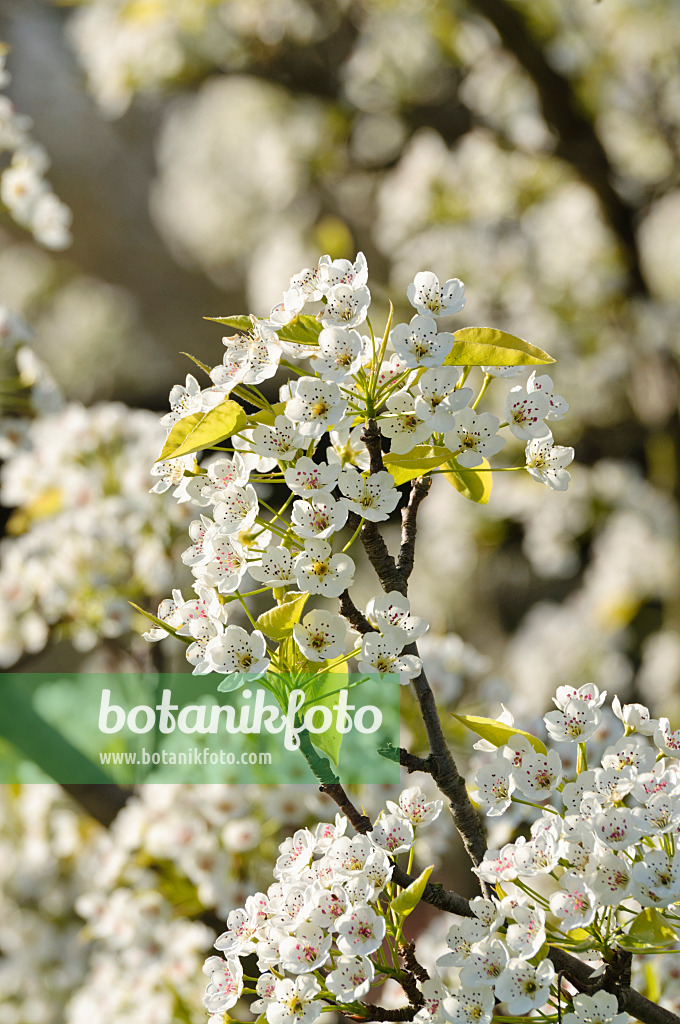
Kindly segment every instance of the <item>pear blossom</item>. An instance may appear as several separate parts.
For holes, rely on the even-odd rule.
[[[666,850],[653,849],[645,851],[643,860],[635,863],[632,868],[632,896],[644,907],[665,907],[677,902],[680,895],[680,850],[676,849],[671,858]]]
[[[191,569],[203,587],[215,587],[220,594],[233,593],[238,587],[248,568],[247,558],[243,549],[233,537],[220,532],[219,527],[205,532],[203,540],[204,561],[196,564]]]
[[[371,833],[371,837],[376,844],[387,851],[391,857],[400,853],[408,851],[414,843],[414,830],[410,822],[402,816],[388,814],[380,818],[375,824]]]
[[[359,251],[354,262],[346,259],[332,259],[327,254],[320,257],[315,276],[315,282],[321,295],[327,294],[330,289],[340,284],[345,284],[357,288],[367,283],[368,277],[368,267],[364,253]]]
[[[266,655],[266,644],[264,636],[258,629],[249,634],[244,628],[230,624],[223,633],[210,641],[206,648],[205,656],[215,672],[222,674],[240,673],[255,676],[263,674],[269,666],[269,659]],[[217,689],[224,688],[222,682]]]
[[[566,870],[559,879],[560,890],[551,894],[549,898],[550,911],[561,920],[562,927],[566,932],[575,928],[586,928],[594,919],[597,908],[597,902],[594,895],[578,872],[574,870]]]
[[[332,941],[332,936],[325,934],[321,928],[305,921],[293,933],[282,940],[280,948],[281,962],[283,969],[295,974],[301,974],[317,970],[327,962]]]
[[[680,757],[680,729],[672,730],[668,719],[663,717],[658,720],[658,724],[654,733],[654,742],[659,749],[667,755],[675,758]]]
[[[364,284],[354,287],[349,284],[339,283],[329,288],[327,295],[327,304],[318,316],[324,327],[335,326],[350,328],[358,326],[366,320],[371,298],[369,290]]]
[[[190,454],[173,459],[168,459],[155,462],[149,475],[160,478],[151,489],[151,493],[162,494],[174,486],[173,496],[179,499],[183,499],[186,483],[185,472],[194,472],[197,466],[194,454]]]
[[[543,438],[550,432],[544,421],[550,409],[549,399],[542,391],[534,391],[530,393],[521,386],[511,388],[506,400],[504,413],[512,432],[521,439]]]
[[[454,315],[464,308],[465,302],[463,282],[456,278],[447,280],[441,287],[438,277],[434,273],[427,271],[416,273],[414,280],[407,286],[407,297],[418,313],[438,315]]]
[[[513,774],[517,787],[523,795],[531,799],[540,800],[548,796],[559,784],[562,774],[562,764],[558,753],[551,749],[545,755],[534,751],[522,761],[521,768],[514,769]]]
[[[627,1013],[618,1013],[618,996],[603,990],[599,990],[591,996],[580,993],[573,996],[573,1012],[568,1013],[563,1016],[563,1024],[627,1024],[629,1018]]]
[[[543,960],[535,967],[524,959],[518,958],[511,958],[495,986],[496,997],[506,1004],[510,1015],[523,1015],[534,1009],[539,1009],[547,1002],[555,975],[554,967],[549,960]]]
[[[385,801],[387,808],[395,815],[409,820],[414,826],[427,824],[435,820],[439,815],[443,806],[443,801],[438,799],[429,801],[419,786],[412,786],[402,791],[397,804],[389,800]]]
[[[637,734],[633,734],[620,740],[615,744],[607,747],[603,753],[601,762],[604,769],[613,769],[619,773],[627,768],[633,768],[636,772],[649,772],[654,768],[656,761],[656,752],[645,737]]]
[[[374,968],[373,963],[367,956],[340,956],[335,959],[335,969],[326,976],[326,985],[329,991],[341,1002],[346,1003],[354,1001],[367,994],[371,986],[374,976]]]
[[[530,959],[537,954],[545,942],[546,937],[545,926],[545,914],[542,909],[521,904],[512,911],[513,923],[508,926],[506,934],[506,942],[511,951],[516,955],[525,959]]]
[[[630,863],[625,858],[612,851],[608,850],[596,859],[593,863],[586,876],[587,884],[600,904],[607,906],[616,906],[630,895],[632,876]]]
[[[366,673],[393,674],[400,674],[400,685],[406,685],[410,679],[414,678],[420,673],[422,666],[420,659],[414,655],[401,655],[405,641],[395,640],[392,636],[386,637],[376,633],[366,633],[362,639],[361,653],[357,663],[358,671]]]
[[[356,373],[362,364],[366,348],[365,341],[357,331],[335,326],[323,328],[318,337],[319,349],[310,356],[311,368],[325,380],[341,383]]]
[[[488,937],[488,930],[482,921],[477,918],[463,918],[451,925],[447,933],[446,942],[450,952],[441,955],[436,962],[437,969],[455,966],[461,966],[470,954],[473,946],[477,943]]]
[[[398,357],[407,368],[432,367],[442,366],[446,357],[453,347],[454,338],[452,334],[445,332],[438,332],[436,321],[429,315],[416,314],[408,324],[399,324],[390,331],[390,341]]]
[[[296,579],[293,569],[294,557],[290,550],[282,546],[275,546],[269,545],[262,554],[260,565],[248,565],[248,571],[252,578],[266,586],[277,587],[295,585]]]
[[[511,804],[511,797],[516,785],[508,764],[500,757],[499,759],[489,764],[483,765],[475,772],[471,785],[475,800],[489,808],[486,812],[489,817],[498,816],[504,813]]]
[[[277,415],[272,426],[262,424],[258,425],[252,432],[250,436],[250,450],[263,457],[288,462],[294,461],[298,450],[307,446],[309,438],[304,438],[293,423],[285,415]]]
[[[322,991],[315,977],[309,974],[297,976],[294,980],[287,978],[276,979],[272,1000],[267,1006],[265,1012],[268,1024],[313,1024],[321,1015],[322,1004],[315,997]]]
[[[285,404],[285,415],[296,427],[299,433],[306,438],[319,438],[329,429],[338,425],[343,418],[347,407],[347,402],[343,399],[338,385],[332,382],[325,382],[313,377],[300,377],[291,389],[291,397]]]
[[[286,484],[290,490],[304,498],[322,500],[326,500],[336,485],[340,471],[340,465],[334,462],[329,464],[322,462],[315,462],[306,456],[301,456],[294,465],[285,470],[284,477]]]
[[[206,960],[202,972],[208,976],[209,981],[203,1001],[206,1008],[210,1013],[223,1013],[236,1004],[243,988],[243,971],[240,961],[236,958],[223,959],[222,957],[212,956]]]
[[[548,398],[550,407],[545,417],[547,421],[555,421],[560,420],[566,415],[569,410],[569,405],[563,397],[553,393],[553,382],[549,375],[545,374],[537,376],[537,372],[535,369],[529,377],[527,382],[526,389],[527,393],[540,392]]]
[[[473,396],[473,390],[468,387],[456,387],[462,373],[458,367],[443,366],[428,369],[423,373],[414,389],[415,393],[414,412],[429,425],[431,432],[443,433],[453,427],[453,414],[469,404]]]
[[[207,411],[223,401],[224,395],[210,389],[202,391],[198,382],[193,375],[187,374],[185,385],[175,384],[169,394],[170,410],[160,420],[161,424],[169,428],[182,418],[192,413],[200,411]]]
[[[301,623],[296,623],[293,627],[293,635],[296,643],[306,658],[313,662],[320,662],[339,657],[347,652],[352,633],[348,629],[347,622],[342,616],[321,610],[313,610],[306,615]]]
[[[248,528],[252,526],[259,513],[259,503],[255,489],[251,484],[241,487],[235,484],[229,484],[214,509],[214,518],[223,533],[229,535]]]
[[[387,520],[399,501],[400,495],[394,484],[394,479],[388,471],[381,471],[364,476],[352,466],[345,466],[339,476],[338,485],[343,497],[340,500],[347,509],[372,522],[379,522]]]
[[[621,720],[626,727],[626,731],[634,731],[647,736],[652,736],[658,722],[650,717],[649,709],[638,703],[626,704],[622,705],[618,696],[613,696],[611,707],[615,716]]]
[[[183,625],[185,621],[181,613],[181,606],[185,603],[180,590],[176,589],[172,591],[172,598],[167,598],[160,602],[156,614],[156,618],[160,619],[173,629],[177,629]],[[148,641],[156,642],[166,638],[169,632],[159,626],[154,626],[141,635]]]
[[[463,986],[476,989],[485,986],[493,985],[502,973],[509,959],[509,952],[505,943],[496,938],[488,937],[473,945],[467,958],[460,970],[460,981]]]
[[[395,454],[407,454],[417,445],[427,441],[433,432],[431,426],[418,416],[415,411],[415,401],[410,392],[403,390],[395,393],[388,398],[386,404],[388,412],[380,418],[380,425],[382,433],[391,440],[391,452]]]
[[[562,709],[547,713],[544,718],[549,737],[556,741],[567,741],[577,743],[586,742],[594,733],[601,722],[601,715],[597,707],[580,700],[568,700]]]
[[[454,414],[454,426],[445,435],[445,444],[457,457],[458,465],[467,468],[473,468],[481,464],[482,460],[498,453],[505,446],[505,439],[499,436],[497,432],[500,425],[498,418],[489,413],[478,413],[467,407]]]
[[[299,590],[314,594],[319,594],[329,597],[338,597],[353,583],[354,563],[348,554],[332,554],[331,546],[326,540],[311,539],[305,541],[305,550],[295,559],[294,571]]]
[[[525,457],[527,470],[530,475],[552,489],[559,491],[566,490],[570,480],[570,475],[565,468],[574,460],[574,449],[569,447],[557,446],[553,444],[552,435],[549,431],[545,437],[533,438],[527,443]]]
[[[316,538],[325,539],[330,537],[345,525],[349,511],[345,503],[328,496],[327,498],[315,499],[308,501],[301,500],[293,503],[291,515],[291,520],[297,534],[303,538]]]
[[[327,452],[328,465],[337,464],[342,468],[347,465],[352,465],[363,471],[369,470],[370,460],[368,451],[362,439],[363,427],[359,426],[352,428],[341,424],[338,428],[331,430],[329,434],[331,445]]]
[[[230,483],[243,487],[248,483],[249,475],[241,455],[236,454],[231,458],[219,457],[202,467],[208,471],[192,478],[187,482],[186,489],[193,503],[203,506],[218,503]]]
[[[378,915],[367,905],[359,904],[354,905],[347,913],[337,920],[337,945],[340,952],[347,955],[362,956],[369,955],[377,950],[381,946],[386,933],[386,923],[384,917]]]
[[[457,1024],[488,1024],[492,1021],[495,1002],[493,987],[487,985],[468,988],[462,985],[455,994],[442,1000],[442,1010],[446,1019]]]

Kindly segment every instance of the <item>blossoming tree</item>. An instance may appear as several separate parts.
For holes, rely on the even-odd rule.
[[[192,544],[182,556],[195,577],[195,596],[186,601],[178,591],[161,605],[146,638],[156,642],[170,633],[185,643],[194,674],[219,673],[221,690],[237,690],[247,676],[260,677],[274,692],[356,658],[359,671],[410,682],[425,728],[429,750],[425,756],[400,748],[383,751],[408,770],[432,776],[443,799],[429,800],[418,786],[408,788],[373,821],[356,807],[308,737],[305,753],[325,792],[340,808],[335,820],[300,830],[281,845],[272,885],[232,911],[203,970],[209,979],[204,1002],[212,1024],[226,1020],[242,998],[271,1024],[311,1024],[333,1007],[355,1020],[490,1022],[494,1015],[509,1021],[537,1013],[541,1019],[624,1024],[627,1010],[643,1022],[678,1020],[630,987],[633,955],[666,951],[678,941],[680,854],[676,851],[679,735],[639,705],[612,704],[623,731],[620,741],[593,752],[606,695],[593,685],[560,687],[545,722],[548,742],[516,727],[509,713],[499,720],[459,715],[489,757],[466,786],[451,755],[416,643],[429,628],[408,603],[408,581],[414,562],[418,509],[439,473],[468,500],[489,501],[492,458],[506,449],[504,430],[524,442],[524,459],[496,470],[523,470],[556,491],[567,488],[573,449],[554,445],[550,425],[569,409],[541,369],[552,357],[522,340],[489,328],[441,331],[439,318],[459,313],[465,303],[463,283],[419,272],[406,293],[415,311],[409,323],[394,324],[392,306],[383,332],[376,332],[368,316],[370,297],[365,260],[361,253],[354,262],[323,257],[316,268],[298,273],[269,317],[214,317],[238,332],[225,338],[224,362],[212,368],[199,363],[212,382],[203,390],[193,376],[172,391],[167,440],[155,469],[157,487],[205,510],[190,528]],[[428,881],[432,868],[414,869],[414,842],[419,832],[440,815],[445,801],[479,880],[480,894],[471,901]],[[430,947],[422,957],[405,934],[406,920],[420,900],[454,916],[438,956]],[[489,850],[478,806],[493,818],[520,804],[531,812],[529,835]],[[355,543],[360,540],[382,590],[361,609],[353,598]],[[400,552],[391,554],[379,528],[402,503]],[[488,391],[508,380],[502,418],[479,408]],[[273,405],[259,386],[283,370],[289,375]],[[255,619],[248,602],[264,593],[276,603]],[[252,629],[228,623],[234,601],[243,609]],[[262,499],[277,486],[289,491],[279,509]],[[310,595],[338,603],[304,614]],[[386,985],[383,993],[382,1006],[368,1000],[370,990]],[[197,453],[214,451],[200,466]],[[514,378],[532,368],[520,385]]]

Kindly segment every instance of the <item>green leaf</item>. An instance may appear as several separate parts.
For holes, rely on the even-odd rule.
[[[273,425],[276,417],[284,413],[285,407],[285,402],[279,402],[266,409],[262,410],[255,414],[248,416],[247,421],[249,425],[258,425],[262,424],[269,425]]]
[[[462,329],[454,333],[454,344],[443,365],[468,366],[486,365],[495,366],[541,365],[556,362],[551,356],[539,348],[515,336],[493,328],[472,327]]]
[[[674,944],[679,940],[676,932],[668,923],[659,911],[653,908],[645,908],[632,922],[627,935],[617,940],[622,948],[640,952],[644,949],[664,947]]]
[[[385,467],[394,478],[396,487],[424,474],[453,458],[453,453],[443,446],[433,446],[421,445],[415,447],[412,451],[404,455],[386,454],[383,459]]]
[[[311,684],[309,688],[305,688],[306,698],[304,709],[305,714],[314,707],[321,706],[327,707],[332,713],[333,705],[337,704],[339,696],[338,691],[347,687],[349,674],[347,662],[338,663],[338,659],[329,662],[323,673]],[[336,766],[338,762],[343,734],[338,731],[336,724],[337,716],[334,714],[330,728],[319,734],[309,733],[310,738],[315,747],[328,756]]]
[[[226,398],[221,404],[206,412],[197,412],[184,417],[175,423],[169,433],[158,461],[176,458],[208,448],[228,438],[232,435],[244,429],[246,425],[246,414],[239,404]]]
[[[252,322],[248,314],[223,317],[203,317],[204,319],[215,322],[246,332],[250,330],[252,326]]]
[[[305,592],[300,594],[294,592],[287,594],[287,599],[281,604],[260,615],[256,621],[256,626],[266,636],[273,640],[282,641],[290,636],[294,625],[300,621],[303,609],[309,595]]]
[[[487,504],[491,494],[493,483],[489,462],[483,458],[479,468],[466,468],[459,466],[455,457],[450,460],[448,467],[449,471],[443,474],[445,478],[455,489],[467,499],[480,504]]]
[[[512,736],[520,735],[526,738],[534,749],[539,753],[546,754],[546,748],[543,742],[537,737],[529,733],[493,719],[478,716],[453,714],[455,718],[477,735],[491,743],[498,748],[505,745]]]
[[[322,329],[322,324],[317,320],[315,316],[307,314],[298,315],[287,324],[276,330],[277,335],[281,340],[294,343],[314,345],[318,343],[318,336]]]
[[[434,864],[422,870],[424,871],[405,889],[392,900],[390,904],[390,908],[401,917],[406,917],[414,910],[421,898],[430,875],[433,870]]]
[[[187,352],[181,351],[180,354],[184,355],[190,359],[190,360],[207,374],[210,375],[210,367],[195,357],[191,354]]]

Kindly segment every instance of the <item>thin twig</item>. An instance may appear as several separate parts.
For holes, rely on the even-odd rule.
[[[351,626],[363,635],[373,631],[373,627],[353,602],[347,589],[341,595],[339,599],[340,607],[340,614],[344,616],[349,622]]]
[[[417,522],[417,514],[420,505],[429,492],[431,486],[432,476],[417,478],[412,484],[408,503],[402,510],[401,546],[396,565],[404,580],[408,580],[412,572],[414,563]]]

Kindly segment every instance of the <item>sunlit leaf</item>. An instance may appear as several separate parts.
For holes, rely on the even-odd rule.
[[[221,404],[206,412],[197,412],[184,417],[175,423],[169,433],[158,461],[181,457],[213,446],[242,430],[246,425],[246,414],[239,404],[226,398]]]
[[[678,935],[657,909],[653,908],[645,908],[633,921],[628,931],[627,935],[617,940],[619,945],[623,948],[639,952],[646,948],[661,948],[678,942]]]
[[[478,327],[468,327],[454,333],[454,344],[443,365],[468,366],[488,365],[497,366],[539,365],[551,363],[555,361],[550,355],[539,348],[517,337],[494,328]]]
[[[299,594],[294,592],[287,595],[287,599],[281,604],[261,614],[256,621],[256,626],[266,636],[274,640],[281,641],[289,637],[295,624],[299,622],[306,602],[309,596],[307,592]]]
[[[401,917],[406,917],[414,910],[421,898],[428,880],[433,870],[434,865],[431,865],[422,871],[420,875],[405,889],[392,900],[390,904],[390,908]]]
[[[421,445],[416,447],[410,452],[403,455],[388,453],[383,459],[385,467],[395,480],[395,485],[399,486],[426,473],[453,458],[453,453],[443,446],[433,446]]]
[[[468,715],[461,715],[456,714],[452,716],[477,735],[486,740],[498,748],[504,746],[512,736],[520,735],[527,739],[533,748],[539,753],[546,754],[546,748],[543,742],[537,737],[529,733],[490,718]]]
[[[493,483],[492,473],[488,461],[483,459],[479,466],[474,468],[461,467],[454,456],[448,464],[448,471],[443,474],[449,483],[461,494],[467,499],[480,504],[487,504],[491,494]]]
[[[214,322],[246,332],[250,330],[252,326],[252,322],[248,314],[237,315],[222,317],[204,317],[204,319]]]

